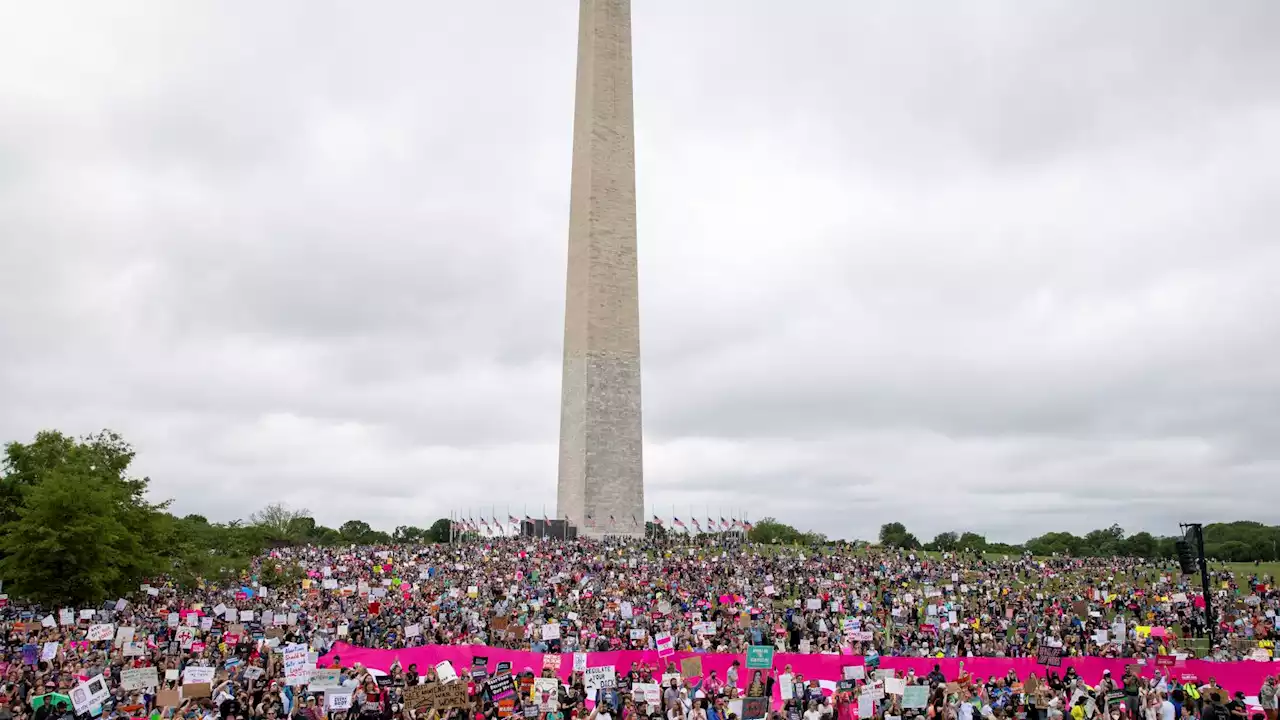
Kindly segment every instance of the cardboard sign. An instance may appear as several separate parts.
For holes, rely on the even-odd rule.
[[[470,704],[466,685],[461,683],[452,683],[441,686],[436,698],[435,708],[439,710],[458,708],[468,708]]]
[[[686,658],[681,661],[681,674],[683,678],[690,679],[697,679],[703,676],[702,662],[700,657],[694,656]]]
[[[404,703],[407,708],[413,710],[420,710],[426,708],[434,708],[440,689],[446,686],[437,683],[408,686],[403,690]]]
[[[174,689],[170,690],[162,690],[157,693],[156,698],[156,705],[160,707],[179,707],[182,703],[181,691]]]

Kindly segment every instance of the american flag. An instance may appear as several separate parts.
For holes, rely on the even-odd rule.
[[[659,516],[655,515],[653,517],[653,521],[656,525],[661,526],[663,526],[663,522],[661,518]]]
[[[694,528],[700,532],[702,532],[702,529],[695,517],[694,519],[691,520],[692,523]]]
[[[683,529],[687,529],[686,525],[677,517],[673,517],[673,525]]]
[[[724,529],[728,529],[730,526],[726,519],[722,516],[720,519],[720,526]]]
[[[520,521],[515,517],[516,516],[511,515],[508,520],[509,524],[516,525],[518,525]]]

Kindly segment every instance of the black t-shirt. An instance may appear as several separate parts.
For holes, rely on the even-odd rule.
[[[219,714],[224,720],[229,717],[240,715],[243,711],[243,707],[238,698],[231,697],[221,703],[219,707]]]

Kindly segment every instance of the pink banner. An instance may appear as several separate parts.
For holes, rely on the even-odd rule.
[[[347,668],[358,662],[368,668],[385,671],[399,658],[403,668],[415,663],[420,673],[446,659],[461,675],[467,672],[474,657],[488,657],[490,672],[498,662],[509,661],[515,674],[527,668],[539,675],[543,666],[543,654],[473,645],[455,646],[427,646],[389,650],[374,650],[338,643],[321,661],[321,666],[332,663],[336,655]],[[1096,684],[1106,669],[1118,677],[1133,660],[1098,658],[1063,658],[1061,667],[1049,668],[1037,664],[1033,658],[925,658],[881,657],[879,668],[901,670],[914,669],[917,675],[928,675],[937,664],[948,680],[955,680],[962,662],[966,672],[975,678],[1002,677],[1012,668],[1022,680],[1032,673],[1043,679],[1047,670],[1056,670],[1063,675],[1070,666],[1090,685]],[[1273,664],[1253,661],[1231,662],[1210,662],[1190,659],[1181,664],[1161,669],[1178,684],[1193,675],[1201,685],[1211,678],[1221,687],[1233,692],[1240,691],[1251,696],[1257,693],[1267,675],[1276,673]],[[587,654],[587,667],[612,665],[620,672],[629,671],[633,664],[644,663],[663,669],[673,661],[678,669],[681,659],[695,655],[702,658],[702,668],[708,677],[713,671],[722,682],[732,661],[739,660],[739,686],[745,688],[756,671],[746,669],[743,655],[712,653],[680,653],[661,659],[655,651],[591,652]],[[806,678],[835,682],[843,677],[843,666],[864,665],[863,656],[775,653],[773,671],[780,674],[787,665]],[[566,680],[573,670],[572,654],[562,654],[559,676]],[[1142,676],[1151,677],[1156,669],[1152,660],[1142,668]],[[775,702],[779,688],[775,687]]]

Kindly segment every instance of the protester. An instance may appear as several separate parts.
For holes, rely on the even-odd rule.
[[[235,584],[179,588],[157,577],[134,594],[94,608],[43,608],[12,599],[0,607],[1,720],[47,720],[140,717],[210,720],[447,720],[527,714],[535,683],[534,671],[456,668],[469,689],[466,707],[414,707],[426,690],[451,683],[427,666],[373,671],[332,656],[316,671],[317,660],[340,642],[363,648],[405,650],[425,645],[476,645],[549,653],[652,650],[663,637],[674,652],[743,654],[751,647],[770,646],[781,652],[879,657],[1030,658],[1039,654],[1128,658],[1157,665],[1155,671],[1087,687],[1069,669],[1065,681],[1052,672],[1029,694],[1016,674],[981,679],[962,672],[949,683],[938,665],[926,676],[906,675],[903,685],[929,688],[915,707],[903,708],[901,695],[868,701],[884,678],[850,679],[842,690],[799,675],[732,666],[696,679],[682,678],[676,666],[620,668],[613,695],[589,693],[580,672],[532,710],[540,720],[640,720],[749,720],[743,696],[774,698],[779,687],[795,688],[783,708],[792,720],[850,720],[889,713],[949,720],[983,717],[1060,718],[1065,707],[1078,720],[1114,710],[1130,720],[1176,720],[1195,711],[1176,679],[1164,673],[1156,659],[1186,655],[1206,629],[1197,587],[1173,568],[1125,558],[992,558],[954,554],[935,556],[862,548],[769,548],[733,543],[690,546],[662,541],[573,541],[496,537],[450,545],[274,549]],[[1280,597],[1267,577],[1214,575],[1215,634],[1221,639],[1207,657],[1224,661],[1269,654]],[[1269,678],[1257,695],[1268,720],[1276,720],[1276,684]],[[1242,696],[1221,704],[1222,720],[1245,712]],[[651,694],[632,692],[650,682],[663,684]],[[507,703],[506,686],[521,702]]]

